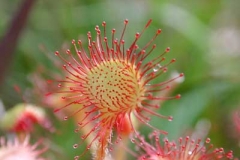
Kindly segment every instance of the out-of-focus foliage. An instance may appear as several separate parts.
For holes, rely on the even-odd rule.
[[[157,29],[161,28],[162,32],[156,41],[158,49],[153,55],[162,53],[166,47],[171,46],[171,52],[165,57],[169,60],[175,57],[178,61],[169,67],[169,73],[174,70],[185,73],[185,81],[177,87],[174,93],[181,93],[182,97],[180,100],[168,101],[162,104],[162,108],[159,110],[162,114],[173,115],[174,120],[170,122],[154,117],[151,122],[154,126],[162,128],[169,132],[169,139],[176,139],[180,136],[193,133],[199,133],[201,129],[204,130],[203,136],[208,136],[217,147],[221,146],[228,150],[233,150],[235,156],[240,157],[240,134],[236,135],[232,118],[233,111],[240,110],[240,19],[240,1],[234,0],[229,1],[223,0],[199,0],[195,1],[189,0],[180,1],[162,0],[134,0],[130,1],[126,0],[120,1],[115,0],[89,1],[65,0],[61,1],[51,0],[41,0],[36,3],[32,11],[28,22],[25,29],[22,34],[15,52],[14,58],[6,75],[5,82],[1,84],[0,97],[7,109],[22,101],[21,96],[13,90],[13,85],[18,84],[26,94],[34,88],[35,83],[31,82],[30,78],[33,73],[38,74],[39,68],[45,68],[43,72],[61,73],[61,68],[54,68],[52,62],[43,52],[54,55],[54,50],[59,50],[63,52],[67,48],[71,48],[71,39],[82,39],[86,46],[87,42],[86,35],[87,31],[91,31],[94,38],[95,33],[94,29],[95,25],[101,26],[102,21],[106,21],[109,35],[111,28],[116,28],[119,34],[122,28],[124,19],[129,19],[129,25],[125,36],[126,44],[130,43],[134,38],[135,31],[140,31],[148,20],[153,18],[153,23],[140,41],[140,45],[150,39]],[[78,152],[72,149],[72,145],[80,139],[78,134],[74,133],[74,127],[71,121],[59,121],[59,119],[53,118],[54,123],[58,131],[54,135],[46,134],[51,140],[52,159],[54,159],[54,152],[63,154],[56,159],[70,159]],[[0,1],[0,36],[3,36],[14,13],[19,6],[20,0],[5,1]],[[32,95],[26,100],[32,103],[39,103],[37,93],[36,96]],[[150,128],[141,128],[147,134]],[[43,51],[39,46],[44,46],[48,51]]]

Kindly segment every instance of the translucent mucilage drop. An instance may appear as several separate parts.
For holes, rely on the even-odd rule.
[[[74,149],[78,148],[78,144],[74,144],[73,147]]]

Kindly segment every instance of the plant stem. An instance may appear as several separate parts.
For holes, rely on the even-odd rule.
[[[4,78],[4,74],[6,71],[13,56],[14,51],[16,47],[18,40],[27,20],[28,16],[33,5],[35,1],[36,0],[24,0],[18,11],[17,11],[10,24],[6,33],[0,41],[0,83],[0,85]]]

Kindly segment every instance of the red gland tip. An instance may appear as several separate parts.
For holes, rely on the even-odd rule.
[[[164,73],[167,72],[168,69],[166,68],[167,67],[163,68],[163,71]]]
[[[141,50],[141,54],[145,54],[147,52],[145,50]]]
[[[160,30],[159,28],[156,33],[158,35],[162,32],[161,28]]]
[[[59,55],[59,51],[56,51],[55,54],[57,57]]]
[[[208,143],[210,143],[211,139],[210,141],[210,138],[207,138],[205,142]]]
[[[226,155],[227,158],[232,159],[233,157],[233,151],[229,151]]]
[[[168,52],[170,51],[170,47],[167,47],[165,51]]]
[[[177,99],[180,99],[181,97],[181,95],[179,94],[178,95],[177,94],[175,98]]]
[[[173,117],[171,116],[169,116],[168,119],[168,121],[173,121]]]
[[[106,27],[104,26],[106,26],[106,22],[104,20],[102,23],[102,26]]]
[[[172,63],[176,62],[176,59],[172,59],[171,62]]]
[[[95,28],[96,31],[99,30],[99,26],[97,24]]]
[[[69,54],[71,53],[69,49],[67,49],[66,53]]]
[[[107,42],[107,37],[104,37],[104,42]]]
[[[180,73],[179,76],[179,77],[183,77],[184,75],[184,73]]]
[[[75,40],[73,38],[72,43],[73,44],[75,44]]]
[[[179,140],[180,144],[182,141],[182,137],[180,137]]]
[[[140,36],[140,33],[137,32],[135,35],[135,37],[137,40]]]
[[[225,150],[222,148],[220,148],[219,151],[222,152]]]
[[[115,33],[116,31],[116,29],[112,29],[112,33]]]
[[[78,40],[78,44],[82,44],[81,40]]]
[[[124,22],[124,24],[128,24],[129,20],[128,22],[128,19],[125,19]]]

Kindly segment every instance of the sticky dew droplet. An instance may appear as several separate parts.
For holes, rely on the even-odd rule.
[[[153,72],[155,72],[159,71],[159,68],[160,70],[162,66],[159,64],[158,64],[153,68]]]
[[[74,149],[78,148],[78,144],[74,144],[73,147]]]
[[[210,141],[210,138],[207,138],[206,141],[206,143],[210,143],[211,139]]]
[[[168,119],[168,121],[173,121],[173,117],[171,116],[169,116]]]
[[[112,152],[113,150],[112,146],[111,148],[110,146],[109,151]]]
[[[131,142],[134,143],[135,143],[135,139],[131,139]]]

